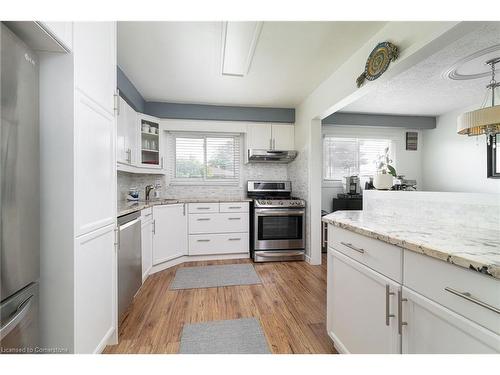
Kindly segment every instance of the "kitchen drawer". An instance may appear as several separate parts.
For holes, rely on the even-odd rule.
[[[240,212],[249,212],[249,202],[221,202],[220,205],[220,211],[221,213]]]
[[[189,203],[189,213],[208,213],[219,212],[219,203]]]
[[[241,253],[248,252],[249,248],[249,242],[248,233],[233,233],[229,234],[217,234],[195,235],[189,235],[189,255],[203,255],[222,254]]]
[[[487,307],[480,305],[453,293],[470,293],[470,297],[482,302],[498,310],[500,309],[500,280],[479,273],[475,271],[462,268],[428,256],[405,250],[404,255],[404,285],[418,293],[500,335],[500,314]]]
[[[141,210],[141,218],[143,222],[147,221],[152,219],[153,211],[152,207],[150,207]]]
[[[332,248],[396,281],[402,282],[402,262],[403,250],[396,246],[349,231],[329,224],[328,231],[328,245]]]
[[[244,232],[248,232],[249,228],[249,213],[215,213],[211,214],[189,214],[189,234],[214,233],[223,233]]]

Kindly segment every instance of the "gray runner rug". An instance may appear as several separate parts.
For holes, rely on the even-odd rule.
[[[204,288],[228,286],[241,285],[258,284],[262,283],[255,270],[252,264],[229,264],[225,265],[204,266],[196,267],[181,267],[177,269],[174,279],[169,288],[171,290],[181,289]]]
[[[259,320],[252,318],[245,318],[242,319],[215,321],[201,323],[189,324],[184,325],[181,338],[179,354],[270,354],[267,342],[261,326]]]

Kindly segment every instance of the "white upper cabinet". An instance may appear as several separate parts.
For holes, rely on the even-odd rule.
[[[44,22],[39,22],[40,26],[48,32],[53,38],[57,40],[57,42],[63,46],[66,50],[71,51],[73,47],[73,22],[50,22],[42,21]]]
[[[247,149],[262,149],[267,150],[272,148],[272,125],[267,123],[265,124],[255,123],[257,124],[249,124],[247,127]]]
[[[84,234],[114,222],[116,218],[115,207],[116,203],[115,146],[115,118],[82,93],[76,93],[75,122],[76,153],[75,160],[75,181],[76,235]]]
[[[76,236],[84,234],[115,222],[116,218],[116,175],[115,171],[116,161],[115,141],[116,137],[116,123],[113,104],[116,85],[116,22],[106,22],[84,23],[77,22],[74,27],[75,69],[75,82],[76,86],[75,101],[75,193]]]
[[[133,108],[121,97],[119,99],[119,111],[117,125],[117,162],[125,164],[136,165],[138,152],[137,146],[138,138],[138,129],[137,114]]]
[[[174,204],[172,205],[159,205],[153,207],[153,231],[154,235],[153,240],[153,265],[159,264],[166,261],[188,254],[188,225],[186,208],[185,204]]]
[[[76,87],[98,104],[110,114],[114,115],[114,98],[112,94],[116,91],[116,23],[112,22],[75,22],[74,29],[75,79]]]
[[[294,126],[287,124],[272,124],[272,130],[273,150],[295,150],[294,143]]]
[[[246,160],[249,149],[272,150],[284,151],[289,150],[294,150],[294,126],[291,124],[281,124],[259,123],[252,123],[247,125],[246,142]]]

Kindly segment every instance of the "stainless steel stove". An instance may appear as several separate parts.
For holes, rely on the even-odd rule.
[[[301,260],[305,260],[305,201],[291,196],[291,181],[247,181],[247,196],[254,199],[253,204],[251,223],[251,254],[254,262]]]

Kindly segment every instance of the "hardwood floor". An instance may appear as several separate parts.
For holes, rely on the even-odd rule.
[[[195,262],[185,263],[167,270],[151,275],[142,286],[120,328],[118,345],[106,347],[104,353],[178,353],[183,324],[190,323],[250,317],[259,318],[272,353],[336,353],[333,345],[326,332],[326,257],[321,266],[312,266],[305,262],[264,263],[254,264],[263,284],[184,290],[167,290],[178,267],[252,262],[248,260],[238,260]]]

